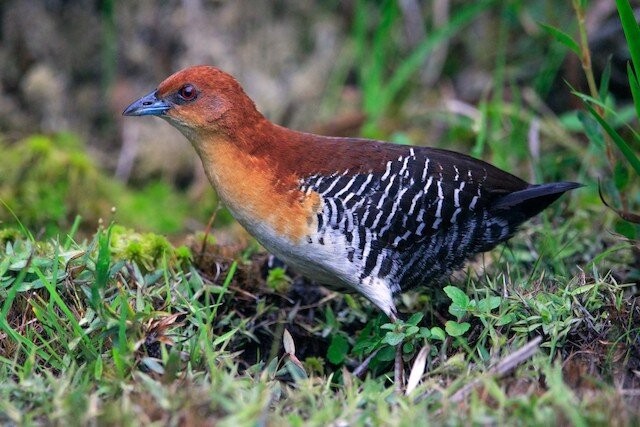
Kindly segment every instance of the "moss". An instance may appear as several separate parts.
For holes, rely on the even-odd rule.
[[[201,222],[206,221],[214,207],[215,200],[211,191],[206,201],[195,204],[185,195],[174,191],[168,183],[154,182],[139,190],[131,189],[103,173],[84,149],[82,141],[73,134],[62,133],[53,135],[34,135],[15,143],[0,141],[0,150],[3,154],[3,171],[0,175],[0,198],[10,209],[0,205],[0,225],[15,226],[19,221],[28,229],[50,236],[68,231],[77,215],[82,217],[84,230],[93,231],[101,219],[115,219],[121,224],[145,231],[172,233],[181,231],[187,219],[194,218]]]
[[[16,218],[28,228],[39,231],[43,229],[49,234],[61,228],[68,228],[77,214],[95,223],[103,212],[108,212],[109,204],[109,195],[115,192],[114,185],[100,174],[90,158],[81,151],[72,151],[79,143],[67,134],[50,136],[35,135],[13,144],[0,142],[0,149],[4,154],[7,167],[0,179],[0,197],[15,213],[15,218],[5,209],[0,210],[0,220],[13,223]]]
[[[113,225],[111,231],[110,249],[114,256],[116,258],[134,262],[145,269],[146,272],[153,271],[164,266],[165,261],[171,267],[179,267],[184,265],[185,256],[190,258],[190,252],[188,248],[182,247],[177,251],[165,237],[154,233],[139,233],[120,225]]]
[[[183,245],[175,248],[175,255],[179,265],[182,267],[187,267],[191,264],[193,260],[193,256],[192,252],[189,247]]]
[[[8,242],[12,243],[22,238],[23,238],[23,234],[18,228],[12,227],[5,228],[0,228],[0,251]]]

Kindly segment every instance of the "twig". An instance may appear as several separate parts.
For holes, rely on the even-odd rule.
[[[216,218],[217,214],[221,208],[220,203],[217,203],[216,208],[212,214],[206,227],[205,230],[200,251],[199,256],[201,260],[204,255],[207,245],[208,238],[211,232],[213,224]]]
[[[586,26],[584,6],[580,0],[572,0],[572,4],[578,21],[579,43],[581,53],[580,58],[582,67],[586,77],[589,90],[591,97],[596,100],[601,101],[597,85],[596,84],[592,66],[591,54],[588,42],[587,30]],[[615,165],[615,158],[612,149],[611,142],[606,133],[604,134],[605,142],[605,147],[606,155],[612,171]],[[604,111],[602,107],[596,103],[594,107],[598,115],[604,119]]]
[[[356,367],[352,373],[352,375],[356,376],[358,378],[362,379],[366,373],[368,369],[368,367],[372,359],[376,356],[379,351],[379,349],[375,351],[366,358],[360,365]]]
[[[484,377],[489,376],[504,376],[519,365],[533,356],[537,351],[542,340],[542,337],[538,336],[513,353],[505,357],[488,371]],[[459,403],[471,393],[481,382],[483,378],[477,378],[466,385],[453,394],[449,399],[450,402]]]

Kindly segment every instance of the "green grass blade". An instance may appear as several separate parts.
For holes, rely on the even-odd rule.
[[[590,104],[586,104],[586,107],[592,115],[609,135],[638,175],[640,175],[640,160],[629,146],[614,128],[610,126],[608,122],[601,117]]]
[[[635,71],[638,72],[640,65],[640,28],[637,22],[632,8],[628,0],[616,0],[616,4],[621,21],[625,37],[627,41]]]
[[[230,284],[235,274],[238,265],[237,261],[233,261],[230,267],[224,282],[223,283],[222,288],[219,294],[214,307],[208,319],[207,320],[207,324],[211,324],[215,318],[217,314],[218,308],[222,302],[222,298],[227,291]]]
[[[387,48],[392,36],[393,25],[398,15],[398,8],[394,1],[386,1],[382,8],[382,18],[375,32],[372,46],[369,54],[373,59],[366,77],[368,88],[365,99],[365,111],[375,116],[382,114],[384,106],[378,102],[377,92],[383,87],[385,67],[388,65]]]
[[[628,78],[632,95],[634,105],[636,113],[636,117],[640,118],[640,85],[636,76],[630,64],[627,65]]]
[[[38,277],[43,283],[48,292],[53,303],[59,307],[71,326],[76,337],[80,337],[85,346],[85,348],[89,350],[89,355],[93,358],[97,357],[98,354],[96,349],[89,338],[84,332],[73,313],[57,291],[56,287],[57,275],[55,274],[50,278],[45,277],[40,269],[36,267],[35,272]]]
[[[98,256],[96,261],[95,276],[95,280],[91,287],[91,305],[94,310],[98,311],[100,306],[100,292],[105,289],[108,283],[109,275],[109,269],[111,261],[110,243],[111,227],[110,227],[105,231],[100,232],[98,236]]]
[[[599,98],[602,100],[606,100],[609,91],[609,87],[611,74],[611,58],[610,56],[600,78],[599,91]]]
[[[120,355],[125,355],[128,353],[127,330],[127,323],[129,308],[124,292],[122,292],[119,297],[120,299],[120,315],[118,319],[118,347]]]
[[[31,257],[26,265],[18,274],[16,279],[8,290],[0,312],[0,331],[4,332],[9,339],[25,348],[28,354],[34,352],[44,360],[49,362],[54,367],[59,368],[62,366],[55,353],[50,354],[41,349],[31,340],[22,335],[11,326],[7,320],[9,312],[18,293],[18,290],[26,275],[31,263]]]
[[[19,219],[11,207],[1,198],[0,199],[0,204],[2,204],[7,210],[14,219],[18,225],[24,236],[26,236],[31,242],[35,242],[35,239],[33,235],[23,224]]]
[[[554,39],[568,48],[579,56],[581,55],[579,45],[571,36],[557,28],[547,24],[539,23],[540,27],[548,34],[554,38]]]
[[[456,34],[460,29],[466,25],[495,2],[494,0],[486,0],[476,2],[469,6],[461,7],[459,12],[451,19],[448,24],[436,30],[422,41],[405,61],[402,62],[391,78],[380,97],[380,103],[386,108],[394,99],[397,94],[403,89],[414,74],[423,64],[428,55],[445,40]]]
[[[76,215],[75,219],[69,232],[66,237],[65,242],[63,248],[66,250],[68,250],[72,243],[81,223],[82,219],[81,215]]]

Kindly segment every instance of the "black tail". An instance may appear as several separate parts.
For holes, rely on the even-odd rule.
[[[489,216],[484,225],[476,252],[481,252],[489,250],[511,237],[522,223],[541,212],[565,192],[582,186],[581,184],[570,182],[559,182],[539,185],[531,185],[526,188],[496,198],[489,208]]]
[[[510,222],[522,222],[538,214],[567,191],[584,186],[574,182],[557,182],[548,184],[532,185],[523,190],[517,191],[501,197],[494,202],[490,209],[497,215],[509,218]]]

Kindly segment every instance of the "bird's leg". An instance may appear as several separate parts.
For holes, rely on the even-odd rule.
[[[403,392],[404,384],[404,364],[402,356],[403,352],[402,350],[403,342],[396,345],[396,349],[394,365],[394,382],[396,391],[399,395]],[[398,320],[397,316],[392,312],[389,316],[392,323],[397,324]]]
[[[395,346],[396,348],[394,366],[394,384],[397,393],[402,393],[404,386],[404,362],[402,357],[403,351],[402,352],[403,341]],[[363,378],[368,368],[368,365],[378,352],[377,350],[370,355],[357,367],[352,372],[352,374],[359,378]],[[394,312],[387,314],[391,322],[395,324],[398,324],[398,319]]]
[[[400,395],[403,391],[404,387],[404,364],[402,356],[403,352],[402,350],[403,344],[401,341],[396,347],[396,352],[394,366],[394,380],[396,392]]]

